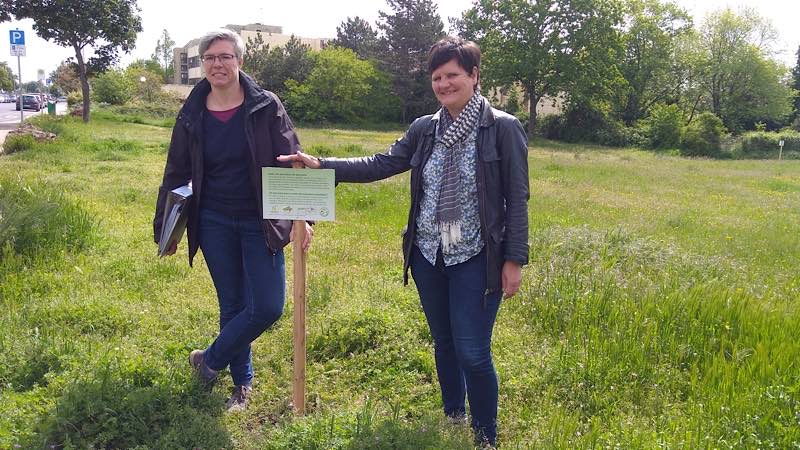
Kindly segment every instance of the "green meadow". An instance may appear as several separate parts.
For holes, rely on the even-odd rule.
[[[40,127],[57,133],[58,138],[0,158],[0,448],[472,449],[469,429],[443,421],[430,340],[413,284],[402,286],[400,241],[409,203],[407,174],[372,184],[337,186],[337,222],[318,224],[308,260],[308,315],[307,415],[297,418],[291,408],[293,306],[289,297],[283,318],[254,343],[255,389],[248,411],[226,415],[223,402],[232,385],[226,375],[210,394],[193,380],[187,361],[189,351],[207,346],[216,334],[218,311],[214,290],[201,254],[189,269],[184,244],[175,257],[157,259],[151,222],[170,135],[168,127],[123,122],[118,116],[97,114],[88,126],[71,118],[39,119]],[[495,361],[500,378],[499,444],[504,449],[800,448],[800,162],[685,159],[666,154],[534,141],[530,147],[530,259],[519,294],[502,305],[494,335]],[[299,128],[305,150],[319,155],[356,156],[382,151],[403,132]]]

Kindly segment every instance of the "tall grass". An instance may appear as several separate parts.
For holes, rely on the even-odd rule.
[[[166,128],[126,123],[112,115],[99,115],[88,125],[72,119],[47,119],[60,138],[0,159],[0,211],[14,211],[14,226],[6,226],[0,305],[0,448],[235,448],[308,449],[471,448],[470,430],[443,421],[430,339],[414,286],[402,287],[400,240],[408,205],[408,175],[368,185],[337,186],[337,223],[317,223],[314,246],[309,254],[307,416],[299,419],[291,412],[291,301],[282,319],[254,343],[255,387],[249,410],[236,416],[222,413],[229,385],[226,375],[210,394],[193,381],[185,359],[190,349],[206,347],[217,332],[217,302],[201,254],[192,270],[186,267],[185,244],[174,258],[156,259],[150,222],[170,131]],[[800,274],[800,164],[796,162],[689,160],[637,151],[555,145],[537,141],[531,151],[530,258],[519,295],[502,304],[494,337],[495,361],[500,378],[499,440],[503,448],[795,448],[800,446]],[[316,128],[299,130],[305,149],[319,155],[352,156],[384,150],[400,133]]]

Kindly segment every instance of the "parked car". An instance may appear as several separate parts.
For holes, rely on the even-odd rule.
[[[21,97],[21,103],[19,98],[17,99],[16,106],[16,110],[20,111],[20,103],[22,104],[22,109],[34,110],[38,111],[42,109],[42,104],[39,96],[35,94],[23,94]]]

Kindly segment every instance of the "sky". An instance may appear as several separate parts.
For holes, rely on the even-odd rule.
[[[209,30],[229,24],[259,23],[282,26],[284,33],[311,38],[335,38],[336,27],[349,17],[359,16],[374,24],[378,17],[378,12],[390,10],[384,0],[294,0],[290,1],[206,0],[138,0],[143,30],[137,37],[136,47],[131,54],[123,55],[120,62],[123,67],[137,58],[150,58],[163,29],[167,29],[172,39],[180,46]],[[800,13],[800,0],[677,0],[694,18],[696,25],[709,12],[729,6],[735,9],[744,6],[753,8],[763,17],[769,19],[778,31],[780,38],[777,57],[791,68],[797,61],[795,52],[800,44],[800,26],[796,23]],[[0,23],[0,61],[4,61],[17,73],[17,58],[10,56],[9,30],[18,29],[25,31],[27,56],[20,58],[24,82],[36,80],[38,71],[42,69],[47,76],[65,59],[74,55],[73,49],[63,48],[38,38],[33,31],[31,20]],[[448,17],[457,17],[472,5],[472,0],[434,0],[447,30],[449,26]]]

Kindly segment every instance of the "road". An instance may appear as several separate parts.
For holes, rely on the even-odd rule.
[[[20,119],[20,112],[15,110],[15,103],[0,103],[0,129],[5,130],[10,130],[15,128],[18,126]],[[40,111],[24,110],[24,117],[27,118],[37,114],[48,113],[46,108]],[[67,104],[64,102],[60,102],[56,104],[56,112],[59,114],[64,114],[67,109]]]

